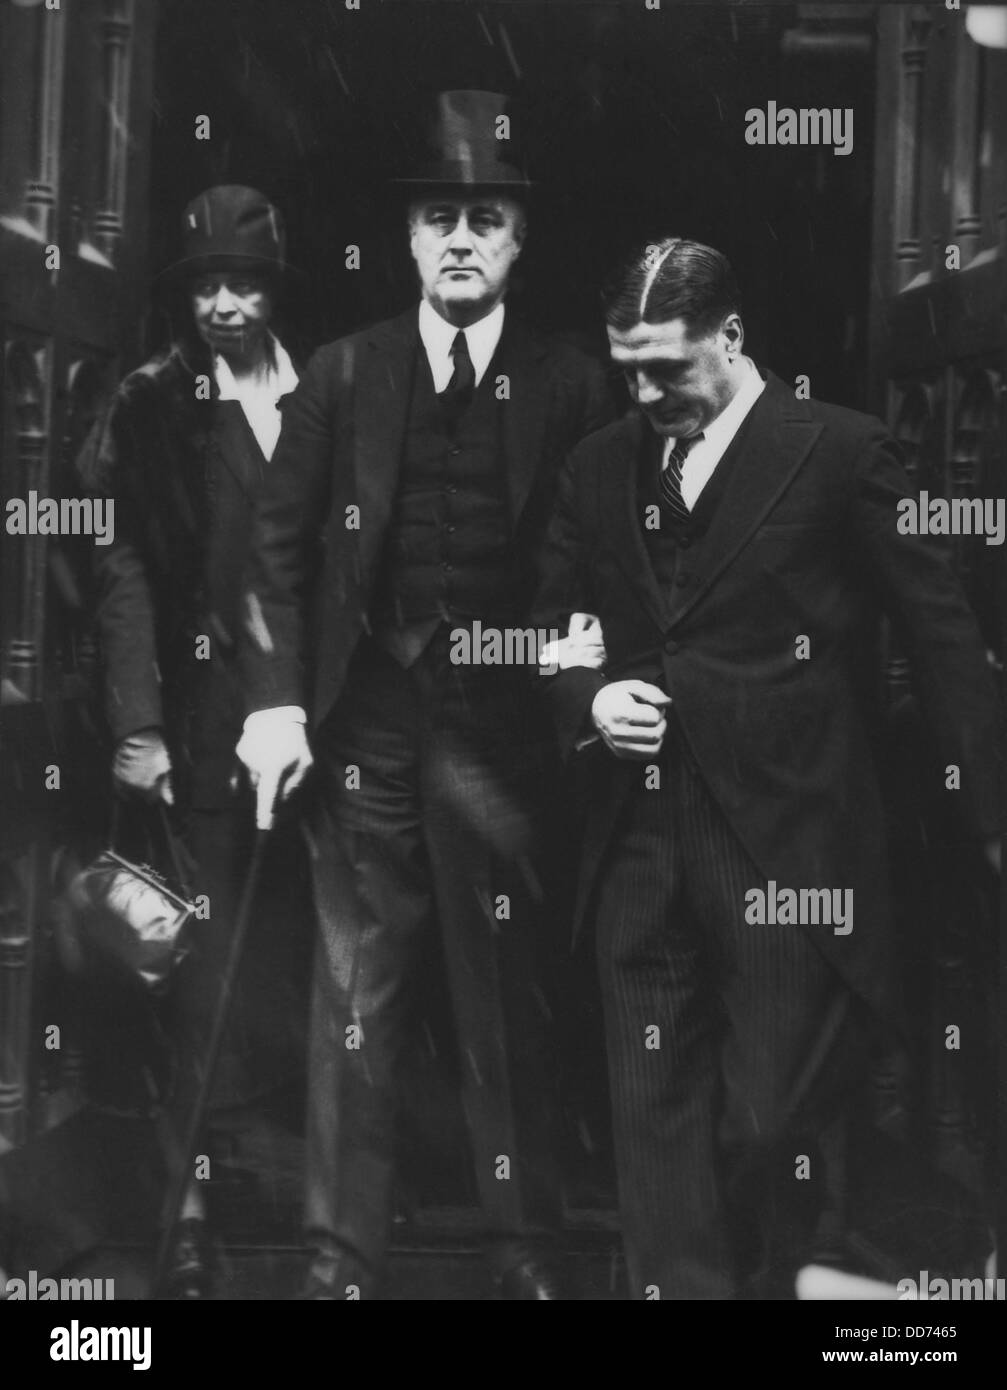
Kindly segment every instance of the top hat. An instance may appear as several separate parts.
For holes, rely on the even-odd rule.
[[[250,271],[282,274],[286,268],[286,238],[282,214],[263,194],[252,188],[239,185],[218,185],[205,190],[188,204],[183,215],[184,256],[159,273],[158,280],[175,282],[190,275],[212,271]]]
[[[502,94],[478,90],[451,90],[438,93],[435,115],[428,133],[428,147],[426,157],[409,177],[395,178],[392,183],[417,189],[451,186],[494,188],[501,190],[527,190],[532,185],[521,169],[506,159],[510,152],[510,138],[499,138],[500,118],[507,115],[508,97]]]

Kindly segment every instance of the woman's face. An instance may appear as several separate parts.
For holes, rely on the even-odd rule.
[[[266,277],[247,271],[223,271],[206,273],[195,278],[190,284],[190,300],[198,333],[214,352],[239,361],[254,361],[261,355],[274,306],[273,291]]]

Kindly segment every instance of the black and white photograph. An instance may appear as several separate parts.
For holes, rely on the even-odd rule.
[[[0,0],[0,806],[0,1302],[46,1305],[32,1357],[158,1369],[189,1324],[173,1302],[663,1301],[831,1304],[806,1361],[955,1362],[1005,1293],[1001,1092],[1007,500],[1007,5],[644,0]],[[755,1310],[699,1321],[728,1339]]]

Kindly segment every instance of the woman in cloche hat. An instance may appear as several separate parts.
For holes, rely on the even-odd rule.
[[[155,287],[178,319],[170,347],[125,377],[85,444],[77,465],[86,488],[115,500],[115,535],[111,545],[96,547],[97,617],[103,664],[106,714],[114,744],[112,777],[118,797],[173,806],[172,819],[182,827],[195,866],[190,889],[210,897],[210,919],[199,922],[195,948],[176,977],[171,1004],[177,1059],[174,1095],[166,1103],[180,1123],[193,1098],[214,1004],[226,934],[247,864],[252,817],[234,783],[234,753],[243,715],[234,657],[240,609],[240,585],[255,498],[279,437],[281,399],[297,385],[297,369],[270,325],[287,268],[282,214],[263,194],[247,186],[212,186],[189,203],[183,215],[184,255],[156,278]],[[200,1298],[208,1293],[206,1215],[200,1184],[192,1180],[175,1230],[165,1297]],[[256,1081],[266,1082],[269,1064],[262,1057]]]

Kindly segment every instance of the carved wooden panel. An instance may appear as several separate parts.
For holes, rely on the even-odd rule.
[[[146,291],[146,195],[155,7],[124,0],[66,0],[55,10],[40,0],[0,2],[0,350],[3,354],[3,393],[0,399],[0,477],[3,499],[62,498],[75,492],[71,464],[105,384],[139,359],[141,307]],[[77,795],[98,741],[86,717],[95,656],[82,589],[84,537],[0,533],[0,756],[2,923],[0,927],[0,1138],[20,1139],[30,1125],[40,1083],[72,1092],[79,1068],[70,1043],[53,1066],[38,1069],[39,1052],[29,1047],[29,1022],[40,998],[56,998],[46,987],[53,969],[51,920],[53,867],[88,829]],[[62,767],[64,781],[46,786],[46,768]],[[76,768],[75,791],[67,791],[66,769]],[[45,1123],[46,1113],[36,1107],[34,1122]]]
[[[1007,51],[979,46],[968,33],[965,14],[937,5],[881,6],[875,198],[872,364],[873,400],[902,444],[913,487],[934,497],[981,501],[1005,496],[1007,456],[1004,386],[1007,363],[1007,243]],[[918,1044],[916,1076],[909,1075],[903,1062],[888,1058],[876,1079],[876,1104],[891,1111],[923,1101],[910,1126],[941,1166],[974,1187],[983,1181],[978,1135],[990,1097],[983,1098],[982,1077],[991,1065],[981,1029],[973,1025],[960,1049],[949,1048],[946,1029],[983,1018],[991,974],[979,943],[993,935],[995,903],[974,856],[946,843],[945,806],[908,796],[899,807],[905,820],[894,828],[901,882],[895,884],[904,934],[919,944],[911,990]],[[957,535],[947,543],[1002,681],[1005,608],[1004,546],[990,547],[982,535]],[[888,640],[887,687],[894,710],[912,689],[906,654]],[[932,755],[927,740],[903,744],[919,760]],[[885,73],[898,72],[898,82],[885,85]]]
[[[27,500],[32,491],[45,496],[48,484],[51,345],[19,337],[5,344],[4,438],[3,497]],[[25,702],[40,698],[44,592],[44,549],[39,536],[16,537],[4,532],[3,637],[0,652],[0,676],[6,701]]]

